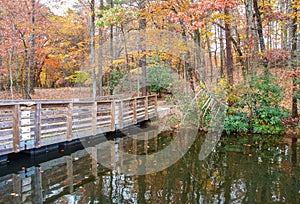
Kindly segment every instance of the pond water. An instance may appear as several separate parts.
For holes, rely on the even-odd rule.
[[[127,160],[122,154],[131,152],[137,155],[151,155],[166,148],[178,135],[174,133],[163,133],[154,138],[156,131],[151,129],[127,136],[110,137],[108,141],[102,136],[92,142],[88,140],[82,145],[60,148],[55,152],[47,152],[41,156],[24,156],[17,155],[9,164],[0,167],[0,203],[156,203],[282,203],[300,203],[300,152],[298,143],[287,143],[274,137],[258,136],[222,137],[213,150],[206,158],[199,160],[199,153],[205,140],[206,134],[199,134],[190,149],[184,154],[182,158],[167,168],[160,171],[144,175],[135,175],[133,170],[142,164],[139,160]],[[112,163],[112,167],[108,168],[101,164],[99,157],[109,158]],[[106,143],[110,143],[110,149],[105,151],[102,147]],[[123,173],[122,168],[134,173]],[[147,140],[136,140],[142,137],[147,137]]]

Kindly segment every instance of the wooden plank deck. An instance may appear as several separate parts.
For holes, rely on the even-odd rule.
[[[116,99],[98,100],[94,101],[90,100],[69,100],[51,101],[47,100],[19,101],[0,101],[0,156],[41,147],[90,136],[113,131],[127,127],[157,116],[157,95],[149,96],[125,99]]]

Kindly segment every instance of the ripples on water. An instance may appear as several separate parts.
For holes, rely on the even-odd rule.
[[[5,166],[0,167],[0,203],[156,203],[268,203],[272,202],[287,203],[300,203],[300,170],[299,166],[300,158],[299,144],[295,143],[278,141],[273,137],[253,136],[247,136],[236,138],[223,137],[211,154],[204,160],[200,161],[198,155],[205,138],[205,134],[200,134],[191,148],[182,159],[163,171],[141,176],[120,174],[120,168],[135,169],[139,161],[129,161],[123,160],[119,150],[140,155],[151,154],[163,149],[176,137],[176,133],[165,133],[148,140],[135,140],[130,137],[117,137],[110,140],[115,142],[109,152],[101,152],[96,148],[101,144],[83,149],[69,147],[58,152],[48,153],[47,161],[44,157],[36,157],[22,156]],[[116,165],[114,170],[110,170],[93,160],[91,155],[112,158]],[[136,137],[145,137],[156,133],[151,130],[145,133],[139,133]]]

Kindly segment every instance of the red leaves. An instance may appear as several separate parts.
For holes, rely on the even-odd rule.
[[[236,0],[198,0],[191,4],[191,8],[193,8],[199,10],[201,11],[199,12],[205,12],[209,11],[222,10],[226,8],[230,9],[238,5],[238,1]]]
[[[198,29],[203,27],[204,26],[203,19],[208,16],[211,12],[224,10],[226,8],[230,9],[238,5],[238,1],[236,0],[196,0],[192,3],[189,2],[191,1],[185,1],[181,3],[185,6],[180,6],[181,10],[180,10],[175,6],[173,6],[174,10],[169,13],[169,16],[172,22],[175,22],[180,23],[184,22],[184,25],[188,27],[187,29],[191,32]],[[169,0],[169,4],[176,3],[176,2],[170,1]]]
[[[271,49],[269,50],[268,50],[264,53],[263,57],[269,61],[271,63],[275,63],[280,66],[283,65],[285,65],[286,60],[290,58],[290,54],[289,52],[282,49]]]
[[[300,69],[293,69],[295,70],[288,71],[288,77],[294,78],[300,76]]]

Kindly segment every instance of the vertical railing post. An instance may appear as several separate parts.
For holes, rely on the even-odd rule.
[[[12,107],[12,112],[13,132],[12,130],[13,136],[13,152],[15,152],[15,153],[20,151],[20,129],[21,125],[20,114],[20,106],[21,105],[17,104]]]
[[[115,101],[111,101],[111,131],[115,131]]]
[[[145,112],[145,120],[148,120],[149,119],[148,108],[148,96],[145,96],[144,100]]]
[[[157,99],[157,93],[155,96],[155,117],[158,117],[157,106],[158,106]]]
[[[133,124],[137,124],[137,100],[138,99],[134,98],[133,103]]]
[[[96,135],[97,127],[97,102],[95,102],[93,103],[92,114],[92,134],[95,135]]]
[[[37,103],[36,105],[35,116],[35,148],[39,148],[41,144],[41,111],[42,107],[41,103]]]
[[[72,118],[73,114],[73,104],[74,103],[70,102],[67,107],[67,141],[71,141],[72,139],[72,124],[73,122],[72,120],[73,116]]]
[[[119,113],[118,119],[119,125],[119,129],[123,129],[123,100],[120,100]]]

